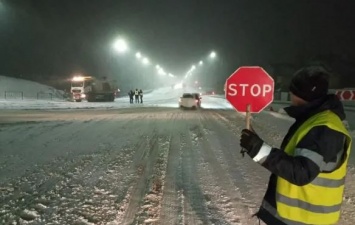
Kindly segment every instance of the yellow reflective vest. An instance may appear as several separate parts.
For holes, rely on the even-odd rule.
[[[326,126],[336,131],[343,133],[346,137],[346,147],[342,165],[332,172],[322,172],[309,184],[302,186],[295,185],[280,177],[277,178],[276,195],[277,214],[280,219],[287,224],[336,224],[340,216],[340,210],[342,202],[345,182],[345,178],[347,170],[347,164],[351,148],[351,137],[339,117],[331,111],[327,110],[311,117],[301,125],[292,137],[286,146],[285,152],[293,157],[295,148],[299,142],[313,127],[320,126]]]

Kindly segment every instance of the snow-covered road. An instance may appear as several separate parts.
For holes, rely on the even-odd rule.
[[[239,134],[244,125],[244,117],[231,110],[221,109],[203,109],[195,111],[183,111],[176,108],[149,107],[119,109],[61,110],[40,111],[36,110],[2,110],[0,118],[1,127],[0,132],[0,224],[169,224],[259,224],[251,216],[257,209],[266,188],[268,172],[253,162],[248,157],[242,158],[239,152]],[[274,116],[265,113],[254,117],[253,121],[254,127],[270,144],[278,145],[290,121],[284,120],[276,125],[273,121]],[[351,169],[347,182],[347,192],[343,209],[344,215],[341,224],[353,224],[354,220],[351,214],[355,211],[354,200],[354,171]]]
[[[0,100],[0,224],[29,224],[36,225],[59,224],[79,225],[94,224],[100,225],[143,224],[179,224],[183,225],[208,224],[259,224],[251,215],[256,212],[266,189],[269,172],[253,162],[248,157],[242,158],[240,154],[239,138],[241,130],[245,127],[244,115],[235,112],[225,99],[209,96],[202,96],[202,110],[178,110],[178,99],[183,90],[174,90],[170,88],[162,88],[145,95],[143,104],[129,104],[128,98],[119,98],[110,103],[69,102],[57,100]],[[252,116],[253,127],[267,142],[278,147],[284,135],[293,121],[285,115],[270,110]],[[353,168],[355,155],[352,154],[347,183],[341,224],[346,225],[354,224],[353,214],[355,210],[355,172]],[[185,90],[193,93],[197,90]]]
[[[252,195],[258,186],[261,193],[266,181],[267,173],[247,159],[240,158],[238,143],[234,133],[240,131],[237,126],[230,125],[229,119],[242,123],[242,119],[227,111],[181,111],[177,109],[155,108],[139,108],[134,109],[81,111],[47,112],[26,111],[10,112],[2,118],[3,125],[1,130],[0,141],[5,146],[2,150],[0,179],[1,183],[0,222],[7,224],[13,219],[29,220],[34,224],[74,224],[78,222],[101,224],[142,224],[149,221],[157,221],[161,224],[250,224],[249,217],[256,208],[261,196]],[[257,179],[251,179],[250,173],[260,172]]]

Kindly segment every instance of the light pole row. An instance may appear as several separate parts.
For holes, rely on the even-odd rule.
[[[116,52],[122,54],[128,51],[129,49],[127,42],[124,39],[120,38],[113,42],[113,47]],[[135,55],[136,59],[142,62],[143,65],[147,66],[151,65],[151,62],[148,57],[144,56],[141,52],[137,51]],[[167,73],[158,63],[156,66],[158,76],[159,75],[163,75],[163,76],[167,75],[170,77],[174,77],[176,76],[171,73]]]

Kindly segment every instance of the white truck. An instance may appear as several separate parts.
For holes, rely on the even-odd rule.
[[[100,79],[90,76],[74,76],[71,81],[71,90],[73,101],[80,102],[85,99],[89,102],[108,101],[113,102],[118,92],[117,82],[113,80],[108,80],[105,76]]]

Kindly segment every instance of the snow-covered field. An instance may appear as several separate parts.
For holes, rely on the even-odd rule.
[[[56,99],[62,99],[63,91],[58,91],[52,87],[40,84],[35,82],[14,78],[4,76],[0,76],[0,99],[2,100],[6,99],[9,101],[19,100],[26,99],[24,100],[35,99],[41,99],[45,100]]]
[[[128,98],[121,98],[112,103],[99,103],[26,100],[17,101],[1,100],[0,109],[0,224],[72,224],[76,225],[97,224],[115,225],[128,224],[259,224],[252,215],[257,209],[265,191],[269,173],[247,157],[243,158],[240,154],[239,138],[240,132],[245,126],[244,115],[235,112],[226,100],[210,96],[202,96],[202,110],[179,110],[178,99],[183,90],[173,90],[169,88],[162,88],[145,95],[143,104],[129,104]],[[265,111],[252,117],[252,124],[257,133],[269,143],[275,146],[279,145],[292,120],[283,114],[271,111]],[[354,153],[347,178],[341,225],[354,225],[355,199],[355,186]]]

